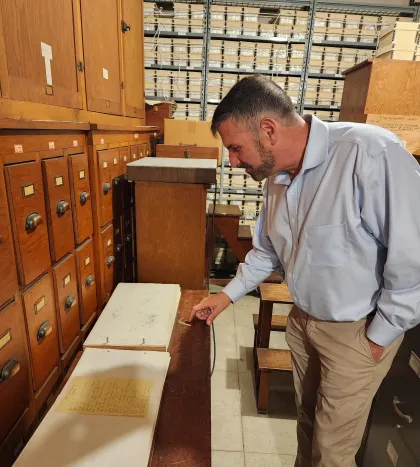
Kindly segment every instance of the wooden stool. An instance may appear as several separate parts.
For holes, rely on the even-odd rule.
[[[267,413],[268,408],[269,386],[269,373],[274,370],[287,371],[292,371],[290,350],[281,350],[269,349],[270,330],[285,331],[287,322],[287,316],[273,316],[273,303],[294,304],[286,284],[268,283],[262,283],[260,286],[260,302],[259,315],[253,315],[255,332],[254,339],[254,353],[255,385],[257,397],[257,409],[258,413]]]

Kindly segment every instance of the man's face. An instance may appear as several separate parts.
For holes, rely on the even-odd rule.
[[[228,149],[230,162],[231,166],[235,168],[242,168],[246,169],[246,173],[250,175],[255,181],[262,181],[273,173],[275,163],[275,159],[271,150],[269,147],[265,147],[258,135],[238,125],[231,120],[227,120],[220,125],[218,130],[224,145]]]

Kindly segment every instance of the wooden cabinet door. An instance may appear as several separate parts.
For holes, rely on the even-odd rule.
[[[118,22],[117,0],[81,0],[83,39],[83,44],[85,63],[85,74],[88,110],[105,113],[121,115],[122,111],[120,64],[119,41],[119,34],[120,26]]]
[[[144,45],[143,22],[143,0],[122,0],[122,27],[123,49],[124,75],[124,82],[126,111],[126,115],[141,118],[145,118],[144,85]]]
[[[95,278],[93,245],[92,240],[89,239],[77,248],[75,252],[76,258],[77,270],[79,282],[79,293],[80,301],[79,305],[80,313],[80,320],[82,325],[85,325],[96,311],[97,307],[96,282]]]
[[[91,197],[89,177],[88,158],[86,154],[77,154],[69,157],[69,170],[73,209],[73,215],[76,244],[81,244],[87,238],[92,236],[93,228]]]
[[[73,249],[74,244],[73,221],[68,172],[68,167],[65,159],[61,157],[42,161],[48,215],[49,237],[53,261],[57,261]]]
[[[0,306],[12,297],[18,288],[15,263],[12,240],[9,229],[9,222],[7,214],[7,204],[4,186],[0,184],[0,259]]]
[[[0,309],[0,370],[2,377],[0,388],[1,421],[0,426],[0,444],[2,443],[8,432],[18,420],[25,410],[29,403],[30,384],[29,377],[29,366],[26,335],[22,309],[20,299]]]
[[[45,272],[51,263],[46,214],[44,199],[44,194],[40,164],[35,162],[29,162],[5,167],[6,180],[14,235],[14,239],[17,256],[17,264],[21,282],[27,285]]]
[[[0,32],[0,50],[5,50],[0,55],[0,75],[2,96],[17,100],[35,102],[73,108],[82,108],[81,75],[77,68],[78,57],[78,39],[75,33],[75,10],[76,0],[13,0],[0,0]]]

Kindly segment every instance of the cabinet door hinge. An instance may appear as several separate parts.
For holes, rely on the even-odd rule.
[[[79,72],[84,72],[84,63],[82,61],[78,61],[77,63],[77,67]]]

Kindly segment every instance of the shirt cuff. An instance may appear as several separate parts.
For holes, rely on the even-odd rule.
[[[404,332],[397,329],[387,321],[377,312],[374,318],[368,328],[367,333],[367,337],[372,341],[377,344],[381,346],[388,346]]]
[[[223,292],[227,295],[228,295],[232,302],[233,303],[235,303],[245,296],[248,292],[244,286],[241,280],[236,277],[232,279],[222,291]]]

